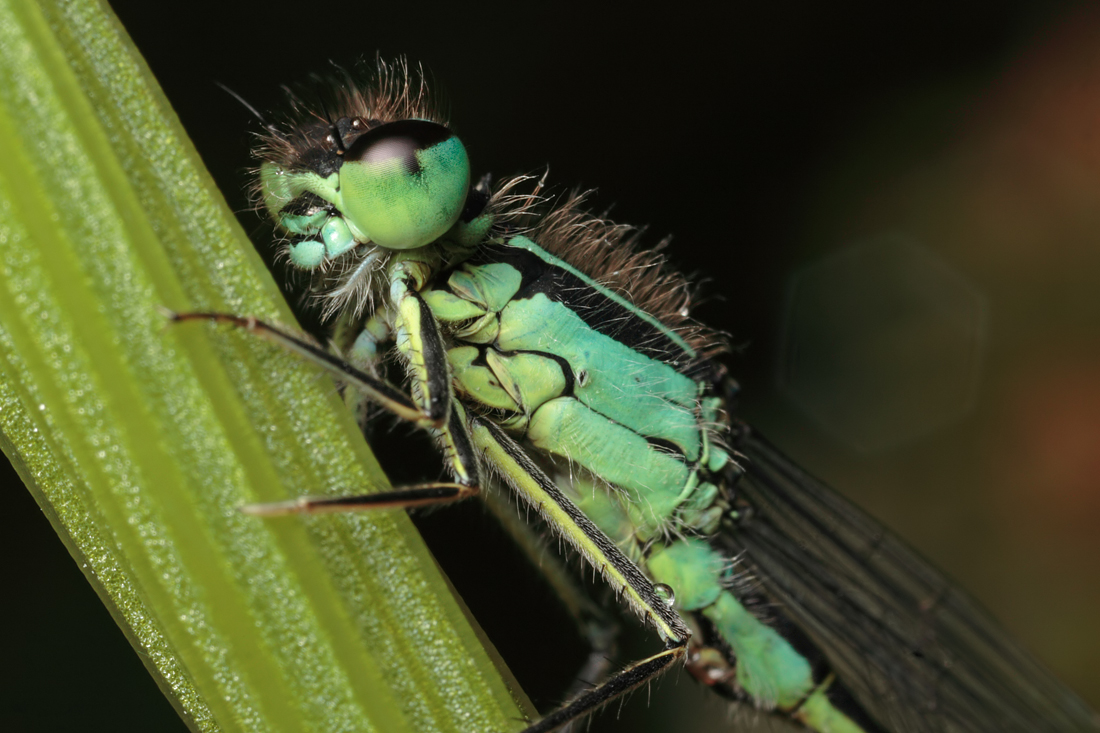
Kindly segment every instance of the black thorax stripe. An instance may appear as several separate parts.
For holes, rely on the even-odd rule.
[[[522,274],[522,285],[513,300],[527,299],[541,293],[551,300],[563,304],[575,313],[590,328],[620,342],[641,354],[670,366],[678,372],[695,380],[706,367],[705,361],[687,351],[664,331],[643,318],[634,310],[608,297],[603,289],[591,280],[543,259],[528,249],[505,245],[484,246],[472,259],[470,264],[506,263]]]

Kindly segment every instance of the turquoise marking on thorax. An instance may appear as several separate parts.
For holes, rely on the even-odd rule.
[[[574,311],[540,293],[529,299],[514,300],[522,280],[521,274],[508,264],[495,263],[479,265],[465,265],[451,274],[447,283],[454,294],[434,290],[425,297],[438,318],[443,321],[466,321],[499,312],[499,331],[494,322],[493,339],[499,351],[533,351],[556,355],[567,361],[575,377],[574,396],[589,408],[644,437],[665,440],[679,448],[690,463],[700,459],[702,434],[696,410],[699,385],[667,364],[641,354],[610,337],[591,329]],[[525,404],[530,411],[538,407],[538,402]],[[472,341],[484,343],[480,337]]]
[[[669,454],[655,450],[639,435],[602,417],[574,399],[563,397],[550,401],[536,410],[530,421],[527,437],[535,446],[573,461],[629,494],[628,509],[638,512],[637,525],[645,533],[662,526],[682,499],[681,495],[692,474],[683,462]]]
[[[569,308],[539,292],[533,298],[511,301],[500,314],[500,328],[497,343],[502,351],[522,350],[546,352],[562,357],[568,362],[576,378],[574,393],[577,399],[595,411],[645,437],[666,440],[678,446],[690,462],[698,459],[701,445],[698,422],[695,413],[698,384],[665,364],[640,354],[614,339],[593,330]]]
[[[467,299],[443,290],[433,289],[422,294],[425,300],[438,320],[443,323],[454,324],[481,318],[487,315],[486,309],[482,306]]]
[[[501,263],[491,263],[477,266],[468,265],[452,273],[448,281],[449,286],[460,297],[479,306],[487,312],[499,313],[517,293],[522,283],[522,275],[512,266]]]
[[[689,358],[694,359],[698,357],[698,353],[677,333],[649,314],[639,309],[617,293],[595,281],[589,276],[548,252],[531,240],[523,236],[513,236],[508,241],[508,245],[524,249],[533,253],[546,262],[567,271],[585,282],[591,287],[609,299],[629,310],[642,320],[658,330],[683,350]]]
[[[581,511],[588,517],[635,562],[642,562],[641,546],[634,540],[634,527],[619,494],[607,491],[606,487],[596,485],[592,478],[582,473],[564,470],[556,478],[558,483]]]
[[[487,350],[483,365],[474,363],[481,355],[476,347],[460,346],[448,350],[448,359],[455,376],[456,388],[460,394],[467,396],[486,406],[503,411],[520,413],[513,418],[502,418],[501,426],[521,435],[526,433],[532,410],[562,394],[567,384],[559,363],[534,354],[503,355],[493,350]]]

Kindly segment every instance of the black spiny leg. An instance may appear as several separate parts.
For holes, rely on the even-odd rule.
[[[407,508],[460,501],[479,493],[479,476],[476,457],[461,408],[444,398],[434,400],[437,412],[440,404],[451,408],[440,417],[426,413],[401,389],[365,372],[309,341],[254,318],[218,313],[170,313],[169,318],[174,322],[205,320],[237,326],[297,353],[340,378],[392,413],[421,427],[438,429],[448,463],[455,477],[456,482],[436,482],[403,487],[389,491],[343,497],[304,497],[288,501],[247,505],[240,509],[246,513],[263,516],[393,508]],[[442,370],[449,375],[444,352],[429,349],[433,356],[426,368],[430,371]]]

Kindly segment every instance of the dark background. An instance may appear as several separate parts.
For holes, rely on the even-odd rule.
[[[1100,13],[1090,2],[971,2],[739,3],[718,11],[674,3],[655,15],[625,15],[596,7],[388,3],[193,2],[168,6],[131,0],[111,4],[145,56],[218,184],[261,246],[265,230],[242,194],[254,119],[213,83],[224,82],[262,110],[280,106],[279,84],[361,58],[406,56],[428,68],[449,104],[454,128],[468,146],[476,173],[542,172],[559,188],[599,186],[592,205],[622,221],[648,224],[651,243],[672,232],[671,260],[704,283],[697,317],[730,333],[739,351],[725,360],[745,388],[743,414],[806,465],[906,538],[984,603],[1021,640],[1095,707],[1100,707],[1100,372]],[[777,387],[786,288],[791,277],[850,244],[900,231],[961,277],[984,305],[986,318],[973,346],[981,354],[977,381],[950,416],[919,434],[863,451]],[[183,729],[177,718],[26,492],[8,492],[3,543],[5,684],[0,706],[0,727],[12,731]],[[546,588],[520,580],[531,572],[473,506],[419,518],[452,578],[528,692],[545,709],[561,694],[583,649]],[[673,674],[625,706],[620,723],[606,712],[592,730],[709,730],[725,718],[725,706],[701,696],[686,674]],[[431,449],[398,439],[394,478],[421,477]],[[655,641],[643,633],[628,636],[624,661]]]

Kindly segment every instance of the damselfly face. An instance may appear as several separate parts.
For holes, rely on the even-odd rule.
[[[416,94],[403,68],[391,79],[388,68],[382,66],[379,83],[366,90],[353,85],[338,89],[333,111],[305,111],[298,101],[286,125],[269,124],[255,155],[262,160],[255,188],[262,205],[286,239],[286,256],[295,267],[324,274],[322,289],[331,299],[327,310],[333,314],[346,305],[358,309],[370,291],[371,274],[384,264],[390,251],[418,249],[440,239],[460,220],[470,189],[470,163],[464,146],[427,103],[422,84]]]
[[[316,124],[295,134],[303,143],[298,159],[291,166],[268,160],[260,167],[260,185],[265,206],[280,228],[295,237],[289,247],[291,262],[304,269],[314,269],[362,244],[397,250],[414,249],[438,239],[456,223],[464,205],[470,181],[469,161],[462,143],[445,126],[426,120],[411,119],[384,123],[369,119],[345,117],[326,125]]]

